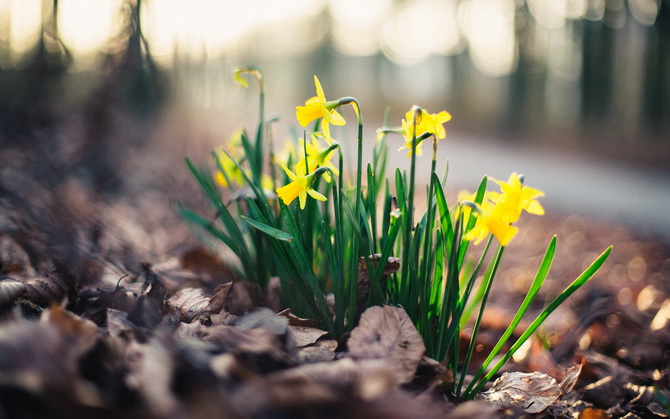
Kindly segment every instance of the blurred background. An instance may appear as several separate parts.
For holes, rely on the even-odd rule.
[[[450,174],[455,186],[473,189],[484,174],[506,179],[512,171],[525,172],[528,184],[547,191],[546,206],[561,212],[581,214],[638,228],[644,233],[670,239],[670,0],[252,0],[242,1],[190,0],[0,0],[0,145],[19,154],[23,148],[38,145],[41,160],[57,154],[59,170],[81,173],[86,183],[100,190],[113,188],[121,170],[126,173],[183,171],[183,155],[204,155],[240,126],[254,127],[258,90],[239,90],[232,77],[235,66],[259,65],[265,72],[267,116],[280,118],[274,126],[275,138],[282,139],[297,127],[293,109],[314,94],[313,75],[318,75],[329,99],[355,95],[362,105],[368,139],[372,139],[388,105],[396,125],[410,106],[416,103],[434,113],[446,108],[454,117],[447,125],[448,139],[441,144],[441,165],[450,159]],[[394,162],[403,165],[404,152]]]

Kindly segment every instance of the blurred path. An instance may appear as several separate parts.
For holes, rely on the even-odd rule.
[[[579,215],[609,223],[625,225],[650,238],[670,240],[670,172],[649,169],[577,154],[552,151],[483,138],[465,138],[456,134],[451,135],[439,145],[438,174],[443,173],[445,162],[449,158],[449,173],[448,188],[474,190],[485,174],[506,181],[511,172],[523,173],[528,185],[543,190],[547,195],[540,200],[548,212]],[[390,168],[398,165],[402,167],[409,166],[404,153],[393,153],[395,145],[390,137]],[[419,168],[430,163],[430,148],[424,145],[424,155],[420,158]]]

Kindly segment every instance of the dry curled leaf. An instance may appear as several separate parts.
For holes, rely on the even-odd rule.
[[[202,314],[207,312],[211,298],[206,296],[201,288],[188,287],[179,291],[170,297],[166,302],[168,310],[177,309],[179,312],[181,321],[188,323]]]
[[[581,373],[581,371],[585,361],[583,359],[581,363],[565,370],[562,378],[559,384],[561,391],[561,395],[564,395],[570,392],[574,387]]]
[[[0,307],[8,305],[14,302],[18,298],[26,292],[26,288],[25,284],[17,281],[9,281],[5,280],[0,282]]]
[[[520,407],[529,413],[538,413],[544,410],[558,400],[561,394],[561,389],[556,380],[545,374],[537,372],[529,373],[514,372],[510,373],[506,372],[494,382],[493,387],[489,390],[478,395],[479,399],[484,400],[501,408]]]
[[[362,315],[358,326],[352,330],[348,345],[351,356],[356,359],[387,359],[400,383],[405,383],[411,381],[422,358],[425,350],[423,340],[405,311],[401,308],[386,305],[382,307],[376,306],[368,308]]]
[[[77,294],[75,280],[71,275],[58,271],[54,271],[42,277],[34,278],[25,283],[26,287],[25,298],[34,303],[41,306],[47,306],[54,303],[59,303],[66,299],[72,300],[76,299]]]

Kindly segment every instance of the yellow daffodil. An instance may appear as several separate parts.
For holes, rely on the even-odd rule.
[[[474,227],[462,237],[465,240],[474,240],[475,245],[479,244],[489,233],[493,234],[503,246],[507,246],[510,241],[518,232],[518,228],[511,226],[501,215],[501,207],[485,202],[480,207],[477,217],[477,221]]]
[[[286,166],[282,164],[281,167],[292,181],[288,184],[277,189],[277,194],[279,198],[281,198],[285,205],[289,205],[296,197],[299,198],[300,208],[304,209],[306,202],[306,198],[308,194],[313,198],[324,202],[328,198],[311,188],[311,186],[315,178],[313,173],[306,175],[304,171],[304,166],[296,165],[296,174],[289,170]]]
[[[451,119],[451,115],[447,111],[442,111],[437,114],[431,114],[421,108],[420,114],[416,116],[416,131],[414,127],[415,106],[406,113],[405,119],[402,120],[402,133],[406,143],[398,150],[408,149],[408,157],[410,157],[412,152],[412,144],[414,137],[419,137],[426,133],[433,134],[438,140],[446,137],[446,132],[443,125]],[[418,156],[422,155],[421,143],[416,144],[416,152]]]
[[[472,193],[466,190],[463,190],[457,193],[457,200],[458,204],[456,205],[457,209],[456,215],[457,217],[461,214],[457,211],[461,211],[463,215],[463,223],[467,224],[472,208],[468,205],[459,205],[463,202],[467,202],[474,203],[476,200],[476,193]]]
[[[535,199],[545,195],[540,190],[523,185],[521,177],[516,173],[512,173],[506,183],[495,179],[491,179],[501,187],[501,193],[492,191],[487,194],[491,200],[501,207],[500,211],[503,219],[509,223],[516,222],[523,210],[536,215],[544,215],[544,210],[540,203]]]
[[[307,161],[309,170],[313,171],[319,167],[328,167],[335,175],[339,175],[339,171],[331,161],[334,154],[334,151],[337,145],[332,145],[326,148],[321,147],[318,142],[318,138],[313,135],[311,142],[304,145],[307,155]],[[331,178],[328,172],[324,172],[322,176],[330,184]],[[301,170],[305,171],[305,159],[303,158],[297,163],[302,166]],[[305,143],[301,140],[301,146]]]
[[[217,167],[220,166],[223,171],[217,170],[214,175],[214,179],[216,183],[223,187],[230,187],[229,181],[237,185],[243,185],[245,181],[244,176],[233,160],[223,152],[223,149],[216,152],[216,159],[218,160]],[[242,142],[241,138],[244,133],[243,129],[239,129],[234,132],[229,139],[225,148],[229,155],[239,160],[244,157],[244,152],[242,146]]]
[[[250,67],[245,67],[239,68],[235,70],[234,77],[240,88],[248,88],[249,84],[247,80],[242,75],[248,74],[253,76],[257,79],[262,90],[263,82],[263,73],[258,67],[252,66]]]
[[[305,127],[311,122],[322,117],[322,129],[324,136],[329,144],[332,142],[329,125],[332,124],[341,126],[346,124],[346,120],[334,109],[339,105],[339,101],[327,101],[324,92],[317,76],[315,74],[314,78],[317,96],[313,97],[305,102],[305,105],[296,107],[296,116],[301,126]]]

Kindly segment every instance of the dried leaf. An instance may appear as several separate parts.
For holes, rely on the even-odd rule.
[[[210,326],[202,329],[202,341],[219,347],[220,351],[234,355],[247,370],[261,373],[283,369],[295,363],[293,356],[289,354],[281,340],[267,328],[261,327],[244,330],[237,327],[227,326]]]
[[[335,352],[338,346],[338,341],[331,339],[324,339],[316,341],[314,344],[301,348],[299,351],[298,356],[301,363],[313,363],[333,361],[335,358],[336,353]]]
[[[203,246],[194,246],[183,253],[179,258],[182,267],[187,270],[192,272],[201,277],[202,281],[207,284],[220,284],[231,280],[234,276],[229,266],[219,257]]]
[[[47,306],[55,303],[57,304],[66,299],[72,300],[76,299],[77,293],[75,286],[75,279],[71,276],[65,273],[58,271],[54,271],[45,276],[31,279],[26,282],[26,287],[25,298],[34,303],[41,306]]]
[[[355,359],[385,359],[389,361],[393,371],[400,382],[405,383],[411,381],[422,358],[425,351],[425,347],[421,337],[405,311],[401,308],[386,305],[382,307],[376,306],[368,308],[362,315],[358,326],[352,330],[348,345],[351,356]]]
[[[578,419],[605,419],[609,416],[602,410],[589,407],[585,409],[579,414]]]
[[[137,301],[132,310],[128,313],[129,315],[128,319],[136,325],[142,328],[151,329],[160,323],[163,318],[163,308],[165,295],[165,291],[158,283],[152,283],[145,294],[139,296]]]
[[[317,340],[324,336],[328,334],[328,332],[320,329],[310,327],[292,326],[289,325],[289,328],[298,348],[302,348],[306,346],[314,344]]]
[[[276,373],[263,380],[255,380],[234,395],[233,403],[249,417],[379,417],[374,415],[363,416],[352,414],[361,402],[370,402],[380,399],[396,389],[396,380],[384,362],[377,360],[356,362],[350,359],[344,359],[334,362],[309,364]]]
[[[267,308],[259,308],[240,317],[235,322],[236,326],[242,329],[249,329],[261,327],[267,328],[280,338],[284,339],[288,333],[288,319],[282,316],[278,316],[271,310]]]
[[[305,327],[318,328],[319,324],[318,320],[312,319],[308,319],[299,317],[291,313],[290,307],[277,313],[277,316],[281,316],[289,318],[289,325],[294,326],[300,326]]]
[[[16,281],[9,281],[5,280],[0,282],[0,307],[8,305],[14,302],[18,298],[25,293],[26,289],[26,285],[24,283]]]
[[[174,369],[174,355],[160,338],[154,336],[145,344],[140,344],[134,340],[129,342],[126,350],[129,371],[126,380],[126,384],[141,395],[143,400],[158,417],[178,417],[180,405],[171,388]]]
[[[228,282],[219,286],[214,290],[214,294],[209,300],[207,309],[212,313],[220,313],[224,308],[228,299],[228,296],[231,290],[232,286],[232,282]]]
[[[561,391],[562,396],[570,392],[574,387],[581,373],[581,371],[585,361],[583,359],[581,363],[565,370],[563,376],[559,384]]]
[[[166,302],[168,310],[177,309],[180,315],[180,320],[183,322],[189,323],[202,314],[206,313],[211,299],[205,295],[202,289],[190,287],[189,288],[185,288],[172,295]]]
[[[529,373],[514,372],[510,373],[506,372],[494,382],[491,389],[478,395],[479,399],[484,400],[501,408],[520,407],[529,413],[539,413],[554,403],[559,399],[561,392],[561,388],[553,378],[545,374],[537,372]]]
[[[95,342],[99,337],[97,326],[92,321],[85,319],[70,312],[57,305],[54,305],[43,312],[40,321],[49,325],[71,341],[76,343],[82,353],[91,348]]]
[[[30,258],[21,245],[8,235],[4,234],[0,234],[0,268],[2,274],[32,273],[32,268],[30,265]]]

